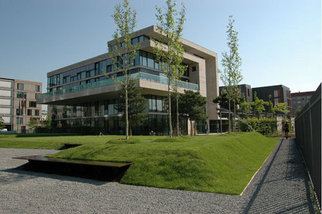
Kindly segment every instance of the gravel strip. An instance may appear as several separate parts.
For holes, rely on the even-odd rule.
[[[296,150],[294,141],[286,140],[279,144],[250,184],[242,196],[195,192],[126,185],[113,182],[107,183],[86,179],[17,170],[13,169],[26,163],[28,161],[11,159],[12,157],[28,155],[40,155],[57,152],[52,150],[8,149],[0,149],[0,213],[282,213],[314,213],[306,178],[301,158]]]

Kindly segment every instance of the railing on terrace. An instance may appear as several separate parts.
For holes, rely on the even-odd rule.
[[[71,87],[70,88],[57,90],[50,92],[45,93],[38,95],[38,99],[41,99],[54,96],[77,92],[84,90],[96,88],[115,84],[118,81],[122,81],[124,78],[124,76],[121,76],[114,79],[110,79],[102,80],[97,82]],[[141,72],[138,73],[130,74],[129,77],[139,79],[146,80],[163,84],[168,84],[168,78],[164,76],[159,76]],[[196,84],[187,82],[179,81],[178,82],[178,86],[184,88],[194,90],[199,90],[199,86]]]

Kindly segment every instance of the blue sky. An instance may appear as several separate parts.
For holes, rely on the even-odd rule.
[[[292,92],[315,90],[321,81],[321,0],[315,0],[212,0],[184,0],[187,10],[185,27],[183,37],[191,41],[218,53],[220,69],[221,54],[227,50],[226,39],[226,27],[229,15],[233,15],[235,19],[235,28],[239,33],[240,54],[242,58],[242,65],[243,83],[249,84],[253,87],[282,84],[289,87]],[[117,1],[111,0],[0,0],[0,77],[23,79],[43,82],[43,91],[46,85],[46,73],[51,71],[103,53],[107,51],[106,42],[111,40],[115,27],[111,14]],[[158,0],[132,0],[130,5],[137,10],[137,29],[155,24],[155,5],[164,6],[164,1]]]

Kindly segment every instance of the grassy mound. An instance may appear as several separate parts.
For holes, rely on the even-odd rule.
[[[134,143],[124,143],[118,142],[117,138],[107,143],[97,142],[87,143],[82,146],[62,151],[49,156],[58,158],[112,161],[132,162],[132,165],[121,180],[121,183],[139,185],[168,188],[222,193],[231,194],[240,194],[250,180],[253,175],[276,146],[278,139],[267,138],[257,133],[239,133],[241,134],[210,136],[202,136],[179,138],[175,140],[168,140],[171,138],[146,136],[132,137]]]

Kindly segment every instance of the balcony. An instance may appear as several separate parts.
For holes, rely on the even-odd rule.
[[[116,82],[124,80],[124,76],[121,76],[114,79],[110,79],[102,80],[97,82],[71,87],[70,88],[57,90],[50,92],[39,94],[37,98],[38,103],[48,104],[58,102],[64,102],[65,100],[76,99],[80,97],[84,97],[94,95],[98,95],[104,93],[112,92],[118,90],[118,86],[117,86]],[[140,80],[139,81],[139,86],[142,87],[146,87],[141,84],[140,83],[144,81],[152,83],[150,82],[158,83],[163,86],[161,90],[166,90],[168,82],[168,77],[162,76],[154,75],[142,72],[137,73],[131,74],[128,77]],[[196,84],[181,81],[177,81],[179,87],[183,89],[194,90],[199,90],[199,86]],[[155,86],[157,90],[156,85],[150,84],[149,88],[154,88]]]

